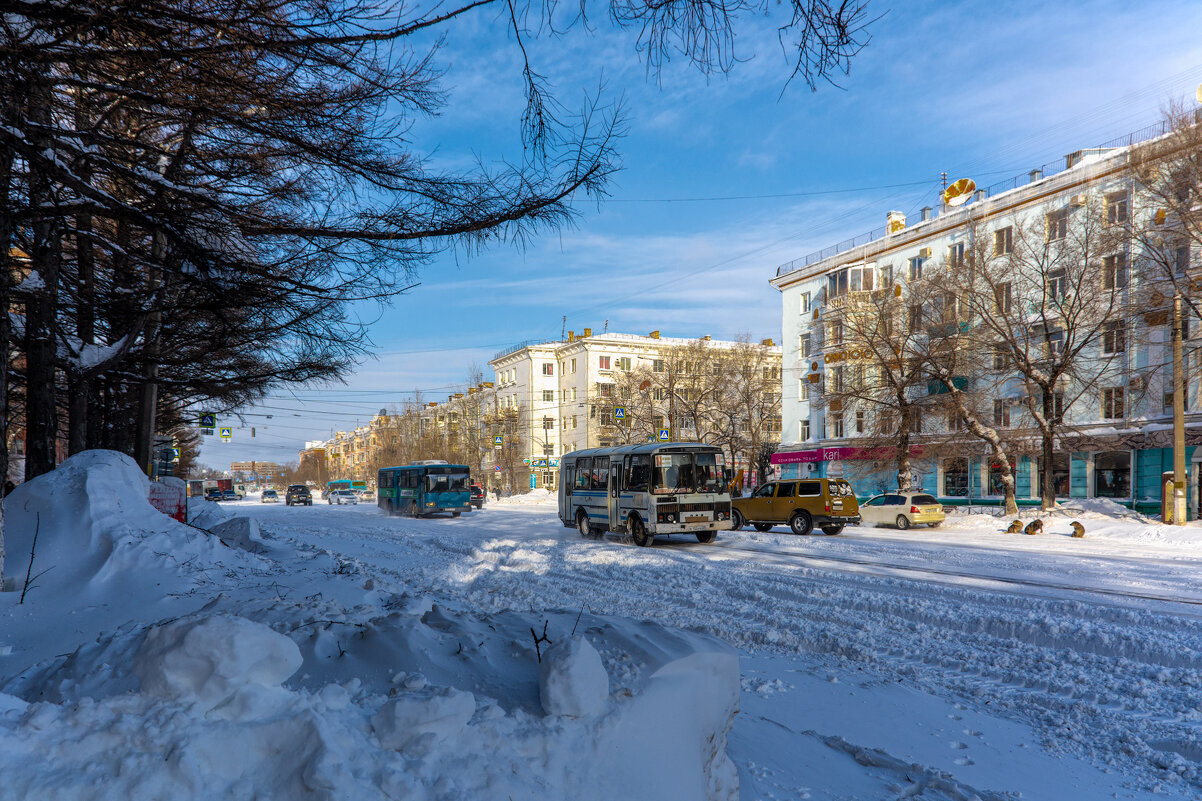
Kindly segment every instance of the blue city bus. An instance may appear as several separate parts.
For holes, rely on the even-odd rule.
[[[378,506],[389,515],[402,515],[418,517],[441,512],[450,512],[455,517],[459,517],[463,511],[470,511],[470,472],[467,466],[449,464],[442,460],[424,460],[402,466],[382,468],[378,471],[377,488]]]

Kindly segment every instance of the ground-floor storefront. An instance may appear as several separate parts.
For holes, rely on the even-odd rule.
[[[1129,437],[1112,441],[1079,438],[1063,443],[1071,449],[1056,452],[1051,467],[1053,485],[1057,498],[1106,498],[1149,515],[1159,515],[1165,474],[1173,471],[1172,447],[1131,447],[1162,444],[1149,437],[1133,443]],[[961,449],[953,446],[914,446],[911,450],[911,486],[936,495],[945,505],[1000,505],[1003,499],[1001,468],[976,442]],[[773,469],[779,478],[840,477],[849,481],[861,499],[897,488],[896,469],[879,449],[842,447],[783,450],[772,456]],[[1016,457],[1013,467],[1018,504],[1032,505],[1039,504],[1041,481],[1039,459],[1025,455]],[[1197,518],[1202,492],[1202,448],[1192,444],[1187,447],[1187,486],[1190,519]]]

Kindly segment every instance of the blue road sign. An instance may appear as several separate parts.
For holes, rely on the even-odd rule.
[[[670,437],[669,436],[669,430],[665,429],[660,429],[658,435],[658,439],[661,441],[668,441]]]
[[[619,406],[615,407],[614,414],[614,418],[617,420],[621,420],[625,419],[627,411],[625,407]]]
[[[220,430],[220,437],[224,439],[228,439],[232,438],[232,427],[222,427]]]
[[[499,446],[503,444],[503,435],[495,435],[494,438],[494,444]]]
[[[180,448],[176,447],[171,448],[174,459],[178,460],[180,457]]]
[[[211,429],[216,427],[216,417],[215,413],[207,412],[202,412],[199,416],[199,428],[207,428]]]

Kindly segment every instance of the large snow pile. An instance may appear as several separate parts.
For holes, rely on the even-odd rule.
[[[213,534],[174,521],[148,505],[146,480],[127,456],[91,451],[26,484],[5,502],[17,570],[41,514],[34,571],[50,568],[56,584],[37,588],[21,606],[14,591],[0,594],[2,638],[0,681],[0,799],[288,799],[529,799],[735,801],[739,777],[726,751],[740,696],[737,653],[715,637],[578,610],[480,613],[430,597],[377,591],[356,562],[282,542],[254,520],[229,516],[215,504],[194,503],[193,519],[210,523]]]
[[[52,472],[23,483],[4,500],[6,558],[5,575],[23,579],[27,572],[39,576],[37,583],[43,592],[59,591],[91,581],[126,582],[131,575],[176,568],[181,563],[194,559],[214,567],[228,560],[220,540],[172,519],[149,505],[149,481],[130,457],[114,451],[94,450],[73,455]]]
[[[575,614],[477,616],[418,606],[366,620],[297,624],[286,634],[243,617],[209,612],[150,628],[124,632],[78,650],[71,658],[8,685],[0,696],[0,798],[345,799],[642,799],[734,801],[739,783],[725,746],[740,694],[737,657],[731,649],[706,636],[671,632],[659,626],[585,616],[572,634]],[[553,642],[540,667],[530,625],[543,621]]]
[[[554,505],[558,502],[556,493],[544,488],[539,488],[531,490],[527,493],[509,496],[493,502],[502,505]]]

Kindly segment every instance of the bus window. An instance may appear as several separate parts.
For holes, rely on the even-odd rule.
[[[565,465],[563,469],[564,471],[563,485],[565,495],[570,495],[575,485],[575,465]]]
[[[624,489],[643,492],[647,491],[651,479],[650,458],[645,454],[638,454],[628,457]]]
[[[723,453],[696,453],[697,485],[698,491],[711,493],[723,491],[725,485],[724,478],[724,470],[725,462]]]
[[[450,483],[450,491],[462,491],[467,490],[468,486],[469,474],[463,473],[458,473],[449,475]]]
[[[440,475],[427,475],[427,492],[447,492],[450,488],[450,476],[445,474]]]
[[[691,491],[693,484],[693,463],[691,455],[687,454],[656,454],[652,493],[658,494],[670,494]]]
[[[592,478],[592,489],[597,490],[607,490],[610,465],[608,457],[594,458]]]
[[[391,488],[393,485],[393,473],[386,471],[380,471],[378,474],[377,484],[379,488]]]
[[[585,458],[577,461],[577,478],[576,489],[587,490],[591,488],[591,481],[590,477],[592,461],[591,458]]]

